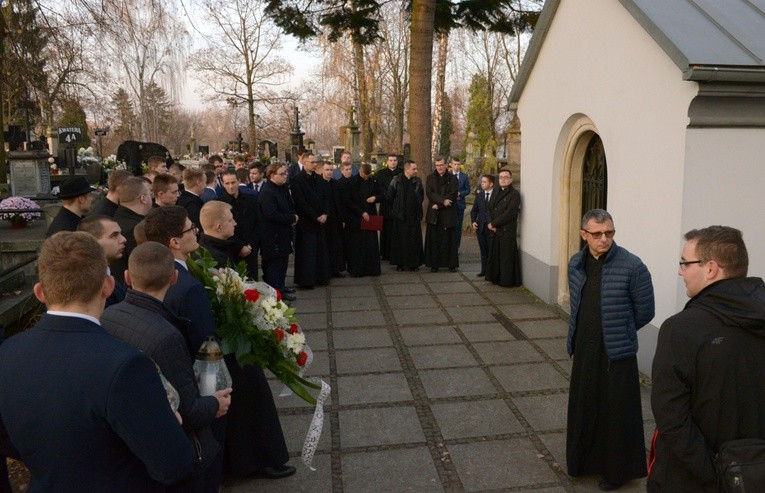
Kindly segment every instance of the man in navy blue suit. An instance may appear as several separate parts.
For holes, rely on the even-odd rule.
[[[34,287],[35,296],[49,308],[34,328],[6,340],[0,348],[0,453],[23,460],[31,472],[30,491],[162,492],[165,486],[189,477],[198,461],[195,448],[187,438],[171,408],[154,363],[135,348],[106,334],[99,323],[105,300],[115,285],[113,278],[107,274],[107,262],[103,249],[94,238],[83,232],[61,232],[43,243],[38,261],[39,281]]]
[[[488,204],[493,191],[494,181],[494,176],[488,174],[481,176],[481,192],[476,194],[475,201],[471,210],[471,218],[472,226],[476,233],[480,251],[481,263],[481,270],[478,275],[479,278],[485,276],[488,258],[489,232],[487,228],[487,220]]]
[[[458,192],[457,199],[455,202],[457,215],[456,220],[455,232],[456,234],[456,247],[458,252],[461,242],[462,230],[464,215],[466,208],[466,204],[465,197],[470,194],[470,182],[468,177],[465,173],[461,171],[461,164],[459,158],[455,157],[452,157],[451,165],[451,170],[458,180]]]

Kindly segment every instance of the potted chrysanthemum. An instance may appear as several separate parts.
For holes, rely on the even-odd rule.
[[[40,211],[40,206],[32,200],[22,197],[11,197],[0,201],[0,220],[6,220],[10,222],[12,229],[20,229],[25,227],[34,220],[41,217]]]

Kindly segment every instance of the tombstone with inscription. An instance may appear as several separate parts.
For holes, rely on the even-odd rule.
[[[33,150],[28,151],[10,151],[9,157],[11,176],[11,195],[18,196],[33,197],[38,195],[51,193],[50,171],[47,151]]]

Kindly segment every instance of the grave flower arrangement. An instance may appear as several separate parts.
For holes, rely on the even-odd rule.
[[[10,197],[0,201],[0,210],[10,210],[7,212],[0,212],[0,219],[9,221],[13,225],[25,225],[41,217],[40,212],[24,212],[30,210],[40,209],[40,206],[32,200],[22,197]],[[11,209],[15,212],[10,212]]]
[[[244,366],[255,364],[268,369],[298,396],[314,405],[316,400],[306,388],[322,388],[300,376],[300,371],[308,359],[305,337],[294,316],[295,309],[282,302],[281,293],[266,283],[252,281],[246,277],[246,267],[242,261],[236,268],[217,268],[216,262],[207,250],[200,248],[196,259],[188,261],[190,272],[205,286],[217,323],[217,333],[221,340],[221,348],[224,354],[234,354],[239,365]]]

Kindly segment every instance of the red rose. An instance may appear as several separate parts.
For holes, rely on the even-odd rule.
[[[299,332],[299,328],[297,324],[294,323],[290,325],[289,331],[291,334],[295,334]]]
[[[275,289],[276,297],[277,301],[281,301],[282,300],[282,296],[281,292],[277,289],[273,288]]]
[[[278,328],[276,329],[274,329],[274,334],[277,339],[277,340],[281,342],[284,338],[285,335],[283,330]]]
[[[306,364],[308,357],[307,353],[303,351],[301,351],[297,357],[297,364],[302,367]]]
[[[244,296],[246,300],[253,303],[258,301],[260,295],[258,291],[253,289],[249,289],[244,291]]]

